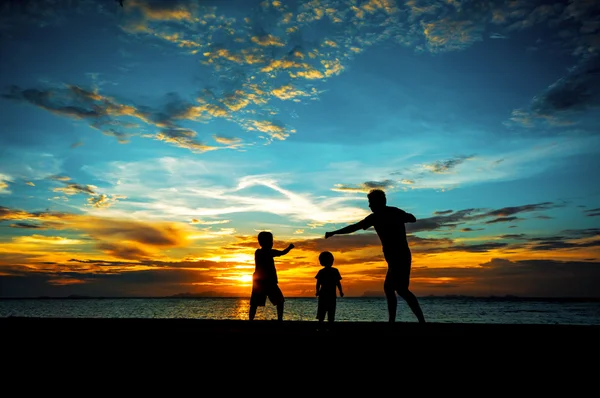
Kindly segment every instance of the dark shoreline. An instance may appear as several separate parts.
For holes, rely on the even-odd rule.
[[[273,373],[293,374],[292,369],[308,369],[320,374],[323,361],[338,369],[380,372],[383,368],[403,373],[408,363],[421,369],[464,369],[468,366],[487,371],[495,367],[515,369],[521,366],[527,370],[568,365],[561,375],[563,381],[569,371],[580,375],[589,370],[587,363],[600,355],[600,325],[503,324],[431,323],[421,325],[415,322],[389,324],[385,322],[334,322],[330,331],[317,331],[317,321],[231,320],[218,320],[139,318],[54,318],[0,317],[0,327],[7,356],[5,362],[26,368],[33,364],[56,363],[57,367],[43,368],[45,372],[75,369],[88,372],[93,368],[120,366],[130,369],[162,369],[168,367],[187,369],[190,363],[196,373],[208,377],[206,372],[215,372],[216,376],[238,369],[263,377]],[[366,381],[362,376],[353,381]]]
[[[133,334],[150,330],[159,331],[163,335],[186,335],[222,337],[226,335],[239,337],[263,335],[292,336],[314,336],[335,335],[339,337],[348,336],[374,337],[395,335],[422,336],[474,336],[479,338],[487,336],[497,336],[526,338],[571,337],[584,338],[600,336],[600,325],[529,324],[458,323],[429,323],[422,325],[415,322],[399,322],[392,324],[385,322],[336,322],[328,327],[328,332],[319,331],[317,321],[292,321],[256,320],[252,322],[245,320],[222,320],[171,318],[72,318],[37,317],[0,317],[0,328],[4,333],[17,335],[34,330],[42,330],[47,334],[67,331],[71,334],[83,333],[89,335],[114,331],[125,332]]]

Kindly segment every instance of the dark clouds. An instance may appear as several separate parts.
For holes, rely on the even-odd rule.
[[[594,55],[581,61],[581,63],[570,70],[568,74],[551,85],[545,92],[534,98],[531,109],[534,114],[541,117],[546,116],[551,116],[557,113],[578,111],[579,112],[591,109],[597,109],[600,104],[600,55]]]
[[[150,296],[159,297],[173,295],[178,293],[200,291],[190,284],[195,283],[203,283],[210,279],[203,274],[196,271],[180,269],[166,271],[162,270],[152,270],[118,273],[109,273],[87,274],[73,273],[49,274],[41,273],[16,276],[0,276],[0,290],[2,297],[38,297],[42,296],[55,297],[64,297],[72,295],[102,297],[139,297]],[[63,283],[58,283],[61,278]]]
[[[549,202],[541,202],[543,203],[506,207],[500,209],[487,211],[484,209],[468,209],[457,211],[451,214],[446,213],[427,218],[418,219],[416,223],[411,224],[407,224],[407,231],[415,233],[421,231],[435,230],[446,227],[455,228],[462,224],[475,223],[482,221],[486,224],[491,224],[503,222],[511,222],[524,220],[524,218],[514,217],[515,214],[544,211],[564,206],[561,204],[557,204]]]
[[[431,268],[416,264],[413,268],[413,289],[431,294],[458,294],[466,290],[464,281],[468,280],[471,294],[478,296],[487,296],[493,294],[529,297],[598,297],[597,287],[600,283],[600,262],[533,260],[512,261],[500,258],[496,258],[475,268]],[[59,297],[71,295],[109,296],[164,296],[192,292],[200,293],[206,289],[193,288],[191,283],[207,283],[212,279],[209,275],[184,269],[166,269],[121,273],[93,274],[83,275],[76,273],[65,273],[60,276],[40,273],[24,275],[0,276],[0,289],[3,297],[33,297],[44,296]],[[353,276],[361,278],[375,278],[374,286],[379,286],[386,270],[381,258],[372,258],[379,266],[375,265],[367,271],[356,274],[351,271],[343,271],[344,277],[349,280],[353,280]],[[443,283],[435,282],[439,277],[449,282]],[[69,284],[69,280],[78,282]],[[62,278],[62,283],[56,279]]]
[[[476,296],[505,295],[511,295],[523,297],[558,297],[595,298],[599,297],[597,287],[600,283],[600,263],[592,261],[588,262],[580,261],[560,261],[540,259],[515,261],[499,258],[494,258],[478,267],[462,268],[446,268],[413,267],[411,286],[415,289],[419,289],[436,295],[457,294],[465,290],[465,283],[468,283],[470,291]],[[449,282],[439,283],[438,277]]]
[[[596,209],[586,210],[585,209],[585,214],[590,217],[600,216],[600,208],[594,208]]]

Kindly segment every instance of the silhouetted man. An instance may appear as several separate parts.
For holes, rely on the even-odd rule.
[[[385,191],[378,189],[372,189],[367,196],[372,213],[359,222],[325,234],[325,239],[338,234],[349,234],[359,230],[374,227],[381,241],[384,257],[388,265],[388,269],[384,283],[384,290],[387,301],[389,318],[389,322],[395,322],[396,317],[397,301],[396,293],[405,300],[421,324],[426,322],[416,296],[409,289],[409,284],[412,258],[406,235],[405,223],[412,223],[416,222],[415,216],[396,207],[387,206]]]

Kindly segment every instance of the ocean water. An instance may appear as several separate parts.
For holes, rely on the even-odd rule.
[[[16,316],[21,317],[117,318],[180,318],[226,320],[248,320],[249,298],[243,298],[44,298],[42,299],[0,299],[0,317]],[[600,325],[600,300],[540,299],[505,298],[423,297],[418,299],[428,322],[451,323],[551,324]],[[338,298],[336,317],[336,322],[387,322],[387,307],[385,298]],[[293,321],[316,321],[317,298],[286,298],[284,320]],[[398,299],[397,322],[416,322],[416,318],[402,299]],[[255,320],[276,319],[276,308],[268,301],[266,307],[259,307]]]

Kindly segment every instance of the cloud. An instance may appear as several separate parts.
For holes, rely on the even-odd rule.
[[[593,11],[600,11],[597,6],[593,6],[591,2],[573,1],[563,11],[560,18],[556,23],[567,24],[560,32],[564,37],[562,45],[573,50],[573,54],[577,56],[576,63],[565,75],[554,82],[545,90],[533,98],[528,107],[513,110],[508,126],[517,125],[529,128],[541,126],[558,128],[571,126],[575,124],[582,124],[592,132],[595,121],[591,120],[589,126],[582,122],[584,113],[598,110],[600,103],[600,45],[597,37],[600,32],[600,24],[594,15]],[[590,29],[589,34],[582,34],[585,29]]]
[[[387,190],[395,187],[395,182],[391,180],[386,180],[384,181],[367,181],[355,186],[339,184],[335,184],[334,188],[332,188],[332,191],[345,192],[360,192],[367,193],[373,189],[378,189]]]
[[[51,180],[64,183],[65,187],[57,187],[52,189],[53,192],[61,192],[67,195],[85,194],[90,196],[87,200],[89,205],[95,208],[107,208],[113,205],[120,199],[126,199],[127,197],[123,195],[108,195],[97,191],[99,188],[93,185],[85,184],[85,185],[72,182],[70,177],[53,175],[48,178]]]
[[[491,220],[485,221],[485,224],[492,224],[506,222],[511,222],[523,220],[523,219],[516,217],[500,217],[493,220]]]
[[[488,212],[481,216],[484,217],[499,216],[503,217],[526,212],[540,211],[547,210],[558,207],[562,207],[562,205],[549,202],[541,202],[543,203],[532,204],[517,206],[506,207]]]
[[[230,220],[204,220],[192,219],[191,222],[191,224],[210,225],[212,225],[225,224],[230,222]]]
[[[475,157],[472,155],[468,156],[461,156],[451,159],[443,161],[437,161],[433,163],[429,164],[424,164],[423,168],[433,173],[437,173],[442,174],[447,173],[451,171],[459,165],[465,162],[467,160],[472,159]]]
[[[131,244],[118,242],[111,242],[107,243],[99,243],[97,248],[107,254],[111,255],[113,257],[122,259],[131,260],[149,259],[152,257],[152,253],[144,250],[135,244]]]
[[[37,235],[35,234],[30,236],[23,236],[15,237],[14,241],[18,243],[40,243],[52,245],[75,245],[83,243],[81,240],[76,239],[72,239],[59,236],[55,236]]]
[[[10,224],[10,227],[14,228],[33,229],[44,229],[44,227],[40,225],[33,224],[21,222],[17,222],[17,223]]]
[[[105,194],[98,194],[88,198],[88,204],[95,208],[106,208],[111,206],[116,203],[120,199],[127,199],[127,197],[123,195],[114,195],[110,196]]]
[[[51,180],[65,182],[70,181],[71,178],[67,176],[61,175],[52,175],[47,178]]]
[[[548,260],[532,260],[512,261],[498,258],[494,258],[488,262],[482,264],[488,284],[493,283],[496,289],[501,290],[507,289],[509,284],[513,285],[512,294],[522,296],[553,297],[557,296],[568,297],[596,297],[597,293],[594,289],[600,281],[600,269],[597,262],[564,261]]]
[[[7,181],[4,181],[0,180],[0,194],[10,194],[11,192],[9,189],[9,185]]]
[[[129,260],[136,254],[146,259],[150,254],[161,257],[159,250],[166,248],[184,246],[194,231],[188,228],[186,224],[181,223],[157,222],[144,222],[140,221],[64,213],[52,212],[47,211],[34,213],[21,210],[0,207],[0,221],[19,221],[19,227],[39,229],[45,228],[60,231],[69,231],[76,234],[84,234],[90,237],[99,249],[114,256],[126,255]]]
[[[41,296],[62,297],[72,295],[102,297],[144,297],[148,296],[159,297],[169,296],[184,292],[196,292],[205,289],[209,286],[220,286],[214,282],[215,272],[199,272],[198,269],[210,269],[218,264],[207,262],[193,262],[181,263],[181,268],[150,267],[146,269],[140,269],[133,272],[115,272],[114,269],[125,270],[130,267],[130,271],[140,267],[139,262],[118,262],[92,261],[80,262],[82,269],[78,271],[58,273],[50,272],[41,272],[25,275],[0,275],[0,284],[4,297],[37,297]],[[76,261],[71,261],[68,267],[75,267]],[[227,295],[221,286],[221,295]]]
[[[26,258],[15,255],[4,255],[2,261],[12,261],[13,268],[2,266],[7,275],[21,275],[25,269],[17,266],[22,263],[37,268],[38,274],[47,272],[46,283],[56,287],[88,285],[87,293],[96,291],[97,283],[104,278],[101,274],[112,275],[111,281],[129,281],[121,286],[121,292],[140,293],[143,286],[155,295],[161,289],[177,292],[188,291],[186,282],[203,280],[203,284],[219,283],[217,276],[225,270],[235,273],[234,263],[218,261],[159,260],[159,253],[168,249],[188,246],[194,232],[183,224],[169,223],[150,223],[47,212],[31,213],[14,209],[0,208],[0,220],[54,220],[54,227],[70,234],[74,232],[85,239],[57,235],[34,235],[17,239],[11,246],[3,245],[4,254],[20,245]],[[417,289],[439,289],[443,287],[452,291],[452,279],[459,287],[459,281],[478,281],[468,292],[487,295],[486,286],[492,283],[504,294],[534,295],[538,292],[548,292],[539,281],[556,278],[570,272],[570,283],[579,284],[586,281],[575,277],[571,271],[587,267],[584,261],[515,260],[509,259],[484,263],[478,268],[430,268],[420,265],[426,256],[443,255],[453,252],[475,255],[490,253],[497,257],[499,253],[526,254],[532,258],[550,250],[555,255],[560,255],[560,250],[578,250],[579,255],[585,255],[583,250],[600,248],[600,230],[596,228],[575,230],[565,230],[556,236],[540,236],[525,234],[508,234],[465,241],[458,239],[422,237],[412,230],[409,239],[416,263],[413,268],[413,283]],[[359,233],[339,236],[334,239],[308,238],[298,242],[299,253],[317,253],[324,250],[336,251],[336,263],[344,264],[347,281],[363,280],[369,276],[378,279],[383,277],[385,270],[379,239],[371,230]],[[424,223],[441,229],[445,225],[480,219],[482,215],[529,212],[550,206],[537,204],[492,210],[472,209],[460,210],[448,215],[432,217]],[[49,244],[56,247],[92,244],[107,257],[101,258],[79,254],[70,260],[51,261],[35,256],[35,245],[43,245],[47,257]],[[256,246],[255,237],[238,237],[238,241],[228,247],[231,253],[247,252]],[[189,269],[202,270],[201,274],[173,284],[166,283],[177,269]],[[282,265],[281,270],[300,270],[305,262],[299,257],[295,263]],[[563,288],[554,290],[554,295],[572,294],[574,290]],[[162,289],[150,281],[150,274],[164,282]],[[2,280],[11,286],[8,293],[19,279],[15,277]],[[537,287],[525,294],[525,281]],[[296,283],[297,277],[285,277],[287,283]],[[114,291],[104,286],[101,295]],[[55,293],[69,291],[61,289],[49,289]],[[367,269],[352,267],[370,264]],[[164,270],[164,274],[157,274],[156,269]],[[591,274],[585,273],[587,277],[597,278]],[[543,268],[546,263],[551,264],[549,268]],[[582,294],[590,291],[585,287]]]
[[[567,75],[554,83],[544,92],[532,100],[531,111],[538,117],[551,117],[558,113],[572,111],[580,111],[592,108],[597,108],[600,104],[600,56],[596,56],[585,60],[575,67],[571,69]]]
[[[451,17],[432,21],[422,22],[422,27],[426,40],[426,46],[428,50],[435,53],[440,52],[462,50],[469,47],[475,43],[482,40],[481,36],[484,30],[485,25],[479,22],[466,19],[456,19]]]
[[[522,218],[510,217],[519,214],[533,212],[539,212],[562,207],[563,205],[550,202],[543,202],[541,203],[524,205],[520,206],[506,207],[494,210],[488,210],[471,208],[457,211],[450,214],[437,214],[432,217],[418,219],[416,223],[408,224],[406,227],[408,232],[416,233],[422,231],[431,231],[449,227],[453,228],[466,223],[476,223],[482,221],[486,224],[492,224],[502,222],[510,222],[520,220]]]
[[[167,104],[164,110],[154,111],[149,108],[121,103],[115,99],[102,95],[97,92],[69,84],[66,88],[52,87],[41,89],[23,89],[13,85],[8,88],[2,97],[15,101],[29,103],[58,115],[87,121],[91,127],[98,129],[106,135],[116,137],[121,144],[129,143],[129,137],[139,134],[136,124],[121,120],[118,118],[135,118],[159,130],[154,134],[140,135],[199,152],[227,147],[207,145],[196,139],[197,133],[190,129],[177,126],[176,122],[181,112],[177,113],[172,104]],[[180,103],[179,106],[189,110],[192,105]]]
[[[128,13],[134,13],[138,12],[145,21],[180,21],[193,22],[195,19],[194,14],[197,12],[195,3],[188,1],[173,1],[169,2],[159,1],[150,2],[142,0],[126,0],[125,2]]]
[[[434,215],[439,216],[441,216],[453,213],[453,210],[445,210],[441,211],[436,211],[435,210]]]
[[[83,193],[88,194],[94,196],[98,193],[94,190],[98,188],[92,185],[82,185],[73,183],[69,183],[64,187],[53,188],[53,192],[61,192],[67,195],[74,195],[79,193]]]
[[[584,213],[589,217],[593,217],[600,216],[600,208],[597,208],[593,209],[585,210]]]

